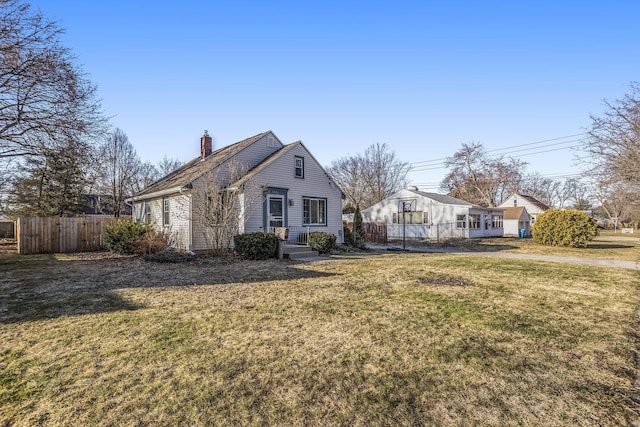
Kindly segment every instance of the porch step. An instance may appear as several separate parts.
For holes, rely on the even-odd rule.
[[[284,247],[284,254],[285,258],[288,258],[293,260],[302,258],[315,257],[319,255],[318,251],[313,250],[310,246],[298,246],[292,245],[290,246],[288,245]]]

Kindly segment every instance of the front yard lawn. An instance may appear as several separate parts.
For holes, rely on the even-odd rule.
[[[576,257],[600,259],[633,261],[640,262],[640,241],[618,233],[617,236],[607,235],[590,242],[586,248],[553,247],[537,244],[530,238],[503,237],[495,238],[455,239],[438,242],[430,240],[422,241],[418,240],[406,241],[406,247],[461,250],[472,252],[493,252],[498,251],[537,255],[551,255],[565,257]],[[402,245],[402,241],[393,241],[389,243],[397,246]]]
[[[351,425],[629,425],[638,419],[640,396],[637,389],[635,357],[638,344],[638,271],[454,255],[401,253],[346,256],[309,264],[271,261],[226,263],[206,260],[185,264],[149,264],[135,258],[81,255],[3,256],[0,264],[0,425]]]

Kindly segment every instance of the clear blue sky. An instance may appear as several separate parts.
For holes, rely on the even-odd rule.
[[[301,140],[324,166],[341,157],[361,152],[376,142],[387,143],[400,159],[411,163],[432,161],[452,155],[465,142],[481,141],[489,151],[510,147],[578,134],[590,126],[589,113],[602,113],[602,99],[622,98],[632,80],[640,80],[640,1],[331,1],[315,2],[293,1],[105,1],[33,0],[32,4],[67,30],[62,42],[73,50],[96,85],[112,123],[125,131],[142,159],[157,163],[164,155],[186,161],[199,155],[199,137],[207,128],[218,148],[270,129],[285,143]],[[527,170],[548,176],[579,172],[572,160],[575,137],[522,147],[532,149],[513,155],[547,152],[519,157],[530,164]],[[411,182],[432,191],[447,171],[431,167],[410,173]]]

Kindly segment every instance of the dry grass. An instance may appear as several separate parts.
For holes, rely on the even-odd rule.
[[[634,357],[637,345],[638,273],[633,271],[433,254],[353,255],[307,265],[273,261],[243,263],[204,261],[182,265],[146,264],[136,258],[106,257],[91,255],[0,257],[0,298],[4,298],[4,311],[0,311],[0,425],[362,425],[621,425],[637,421],[639,404]]]
[[[516,253],[542,255],[551,255],[569,257],[578,257],[600,259],[635,261],[640,262],[640,240],[618,233],[617,236],[607,235],[589,243],[587,248],[550,247],[537,244],[530,238],[523,239],[512,237],[468,239],[455,239],[441,242],[429,241],[407,241],[407,247],[413,247],[443,249],[452,249],[473,252],[494,252],[498,251]],[[392,244],[401,246],[402,242],[393,241]]]

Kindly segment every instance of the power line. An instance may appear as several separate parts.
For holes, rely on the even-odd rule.
[[[569,141],[564,141],[553,144],[549,144],[542,146],[538,146],[541,144],[571,138],[588,134],[587,132],[581,133],[554,138],[533,142],[495,149],[487,151],[485,153],[494,153],[504,151],[503,155],[507,155],[513,152],[516,152],[532,150],[549,146],[558,145],[580,141],[580,139],[577,139]],[[413,162],[409,164],[412,165],[425,164],[422,166],[434,166],[428,163],[442,163],[449,158],[447,157],[443,158],[421,161]],[[532,147],[528,149],[514,150],[512,149],[523,147],[533,146],[536,145],[539,147]]]
[[[444,169],[446,169],[444,162],[439,164],[427,165],[423,166],[413,167],[409,170],[413,172],[426,171]],[[572,145],[572,146],[556,148],[547,150],[537,151],[529,153],[523,153],[519,154],[519,157],[541,154],[556,151],[578,148],[581,145]],[[530,148],[532,149],[519,150],[517,151],[521,151],[532,150],[536,148]],[[494,155],[493,158],[500,157],[500,155]],[[543,148],[546,146],[541,146],[539,148]],[[557,144],[552,144],[548,146],[556,145]]]
[[[575,178],[579,177],[580,178],[585,178],[582,173],[572,173],[568,172],[568,173],[553,174],[543,175],[538,175],[542,178],[553,179],[557,180]],[[428,188],[439,189],[441,183],[437,182],[420,182],[416,183],[411,183],[420,188]]]

